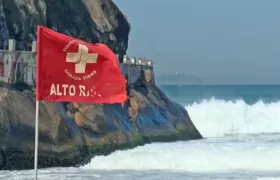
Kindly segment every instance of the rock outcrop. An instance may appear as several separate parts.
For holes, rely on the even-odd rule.
[[[146,143],[157,141],[168,141],[198,139],[202,137],[191,121],[186,110],[176,103],[171,101],[159,88],[154,85],[151,71],[145,71],[138,81],[131,86],[127,88],[130,98],[123,106],[116,104],[109,105],[101,104],[89,104],[72,102],[66,103],[40,102],[40,117],[39,133],[39,167],[68,166],[78,166],[89,162],[92,157],[101,154],[105,155],[117,149],[131,148]],[[56,30],[90,42],[103,42],[107,44],[118,54],[124,54],[127,47],[129,25],[120,11],[110,0],[0,0],[0,10],[1,14],[0,25],[0,41],[14,38],[18,41],[27,42],[36,38],[36,24],[45,25]],[[11,85],[0,82],[0,169],[28,169],[33,168],[34,141],[35,103],[34,88],[21,84]],[[24,44],[21,48],[25,49]]]
[[[0,48],[7,48],[7,39],[14,39],[18,42],[17,47],[19,49],[30,49],[31,41],[36,40],[37,25],[43,25],[53,29],[59,32],[73,36],[73,37],[82,39],[88,42],[102,42],[108,45],[117,54],[124,55],[126,51],[130,26],[125,17],[114,3],[110,0],[32,0],[0,0]]]
[[[186,140],[202,138],[190,119],[187,112],[184,108],[168,99],[161,90],[151,83],[144,83],[139,83],[129,90],[130,94],[130,98],[123,107],[117,104],[109,105],[74,103],[62,103],[40,102],[39,149],[39,167],[66,166],[76,166],[87,163],[93,156],[101,154],[107,154],[117,149],[130,148],[147,143],[158,141],[164,142],[179,140]],[[33,168],[34,138],[35,104],[34,90],[18,85],[13,86],[2,83],[0,89],[0,158],[0,169],[26,169]]]

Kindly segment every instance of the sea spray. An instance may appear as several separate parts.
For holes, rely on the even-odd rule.
[[[256,172],[278,172],[280,168],[280,134],[276,134],[280,131],[280,102],[264,103],[261,101],[251,105],[246,104],[243,100],[228,101],[212,99],[204,100],[198,103],[194,103],[186,106],[192,120],[201,133],[207,138],[202,140],[168,143],[155,143],[129,150],[123,151],[117,151],[108,156],[98,156],[92,159],[91,163],[81,167],[82,169],[101,170],[127,170],[142,171],[159,170],[177,172],[193,172],[197,173],[214,172],[233,172],[237,171]]]
[[[276,102],[266,103],[259,101],[254,104],[250,105],[246,104],[243,100],[228,101],[222,100],[218,100],[213,98],[208,100],[204,100],[198,103],[194,103],[186,106],[186,107],[193,122],[201,134],[205,137],[214,137],[232,134],[248,134],[271,133],[275,133],[280,132],[280,101]]]

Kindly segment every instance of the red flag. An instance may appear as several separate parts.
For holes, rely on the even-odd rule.
[[[95,44],[91,44],[83,41],[54,31],[45,27],[38,26],[37,31],[37,62],[36,85],[36,100],[55,101],[65,101],[97,103],[105,103],[109,104],[116,103],[123,103],[127,100],[126,85],[126,80],[118,66],[118,61],[116,55],[104,44],[99,43]]]

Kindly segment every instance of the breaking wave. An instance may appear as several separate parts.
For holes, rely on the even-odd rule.
[[[280,133],[280,102],[268,103],[264,103],[261,101],[251,105],[246,104],[243,100],[229,101],[213,99],[201,101],[200,103],[194,103],[186,106],[192,120],[205,139],[201,140],[183,142],[163,143],[154,143],[124,151],[117,151],[107,156],[100,156],[93,158],[92,162],[81,168],[85,169],[104,170],[134,170],[138,171],[145,170],[159,170],[177,172],[225,172],[244,171],[249,172],[270,172],[272,171],[279,172],[280,162]]]
[[[231,101],[219,100],[213,98],[209,100],[204,100],[199,103],[194,103],[186,107],[193,122],[201,134],[205,137],[214,137],[232,134],[249,134],[272,133],[276,133],[280,132],[280,101],[276,102],[266,103],[259,101],[255,104],[249,105],[242,100]]]

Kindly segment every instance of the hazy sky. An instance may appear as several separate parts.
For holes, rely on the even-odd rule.
[[[157,75],[179,72],[197,76],[210,83],[280,83],[280,0],[113,0],[128,17],[128,19],[132,26],[129,43],[128,55],[139,56],[145,56],[154,60]]]

